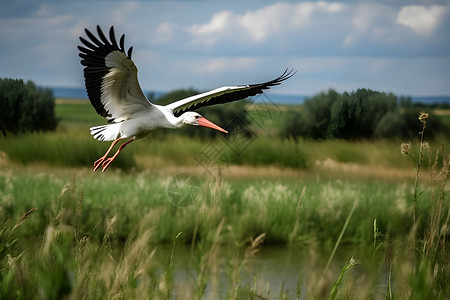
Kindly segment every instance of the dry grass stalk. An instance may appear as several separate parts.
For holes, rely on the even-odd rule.
[[[33,208],[31,209],[22,215],[22,217],[18,220],[13,228],[12,227],[11,233],[18,227],[33,213],[37,210],[37,208]]]
[[[449,225],[448,218],[441,224],[443,206],[443,202],[445,198],[446,186],[449,177],[450,161],[450,157],[446,154],[444,146],[441,144],[441,151],[436,151],[435,159],[430,172],[432,185],[431,190],[431,208],[428,227],[425,239],[426,245],[425,253],[427,257],[439,248],[436,243],[442,242],[441,238],[445,238],[446,234],[445,232]],[[438,171],[439,155],[440,153],[442,157],[442,167]]]
[[[306,186],[304,186],[302,190],[297,204],[295,218],[295,222],[294,227],[289,237],[289,244],[292,245],[294,241],[296,236],[297,236],[298,230],[300,223],[300,210],[302,202],[302,200],[306,190]]]
[[[422,129],[419,133],[420,138],[419,151],[419,155],[417,165],[415,178],[414,185],[413,208],[413,223],[416,224],[416,220],[418,195],[418,190],[417,192],[418,185],[419,175],[423,159],[423,151],[425,143],[424,142],[424,135],[429,114],[427,113],[421,112],[418,118],[419,120],[422,124]]]
[[[256,253],[260,251],[260,246],[264,241],[266,235],[267,234],[263,233],[259,235],[255,238],[256,239],[251,238],[251,242],[249,246],[246,248],[245,255],[244,263],[255,256]]]

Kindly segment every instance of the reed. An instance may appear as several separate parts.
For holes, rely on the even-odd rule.
[[[17,213],[7,215],[8,206],[2,205],[2,219],[17,219],[19,225],[10,227],[4,222],[3,230],[16,242],[12,245],[2,242],[4,254],[0,260],[1,271],[2,297],[6,299],[20,291],[22,297],[27,298],[39,293],[46,298],[74,297],[79,298],[117,297],[134,298],[144,295],[151,298],[172,298],[197,299],[210,295],[231,299],[244,298],[266,298],[278,289],[274,286],[265,286],[256,275],[253,282],[247,283],[241,279],[246,265],[258,256],[258,250],[268,243],[283,240],[286,245],[319,245],[326,248],[328,236],[338,241],[335,251],[349,243],[375,245],[373,251],[384,254],[375,258],[378,266],[363,284],[351,270],[360,266],[349,263],[340,270],[333,264],[327,264],[328,271],[317,291],[299,284],[298,291],[287,291],[283,284],[279,288],[279,297],[286,298],[292,292],[296,295],[319,295],[336,299],[348,296],[369,296],[377,290],[373,287],[379,284],[381,263],[385,259],[392,262],[394,274],[391,294],[398,298],[406,295],[403,290],[415,295],[426,286],[425,294],[439,297],[450,288],[442,280],[446,269],[440,269],[436,275],[430,275],[433,265],[431,259],[420,260],[416,281],[409,282],[414,274],[403,248],[411,225],[408,210],[403,211],[401,206],[392,206],[392,198],[399,196],[395,187],[393,193],[384,189],[385,200],[378,197],[373,203],[364,197],[370,190],[358,192],[359,203],[351,214],[339,212],[338,205],[349,196],[341,191],[358,187],[341,182],[328,185],[303,182],[308,188],[298,187],[298,183],[252,183],[244,189],[242,183],[221,182],[220,186],[211,181],[212,189],[221,188],[216,202],[212,202],[210,189],[206,189],[199,200],[189,207],[175,207],[164,199],[152,198],[151,193],[163,194],[164,182],[143,175],[140,179],[125,175],[104,177],[97,182],[94,178],[78,178],[66,181],[37,174],[34,179],[22,174],[3,173],[0,182],[3,191],[2,200],[17,201]],[[181,282],[174,272],[177,255],[174,249],[182,243],[191,244],[192,266],[188,268],[190,274]],[[395,214],[384,209],[391,203],[391,209],[405,215],[405,231],[394,231],[395,224],[385,224],[386,220],[395,219]],[[29,187],[49,186],[50,190],[30,196],[19,193],[20,185],[37,181]],[[323,268],[321,261],[312,259],[308,277],[320,279]],[[125,199],[111,198],[105,202],[105,195],[117,193],[123,187],[128,201],[125,206],[120,204]],[[231,249],[232,256],[226,260],[226,278],[222,275],[224,248]],[[25,199],[33,199],[37,211],[23,215],[19,211],[28,211]],[[161,260],[160,246],[162,241],[170,241],[172,245]],[[368,206],[371,212],[378,211],[376,226],[367,216]],[[442,237],[433,247],[447,247]],[[34,234],[38,239],[31,245],[25,241]],[[132,189],[137,189],[147,198],[141,199]],[[295,261],[295,254],[287,258],[287,265]],[[353,255],[357,260],[365,263],[357,251]],[[365,236],[356,237],[366,230],[369,240],[365,241]],[[435,256],[440,266],[446,258]],[[286,226],[285,230],[280,227],[274,228],[276,223]],[[349,201],[346,208],[351,210],[353,202]],[[219,296],[224,286],[227,294]],[[332,231],[339,223],[342,229]],[[449,210],[444,201],[442,209]],[[395,237],[392,243],[387,236]],[[299,269],[299,281],[303,275]],[[330,221],[332,213],[336,218]]]

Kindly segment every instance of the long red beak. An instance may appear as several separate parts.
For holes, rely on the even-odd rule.
[[[202,117],[198,119],[198,125],[211,128],[225,133],[228,133],[228,131],[227,131],[215,124],[203,117]]]

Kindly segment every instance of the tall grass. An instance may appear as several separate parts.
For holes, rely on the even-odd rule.
[[[262,137],[249,141],[244,141],[245,149],[238,148],[235,143],[219,138],[212,140],[200,140],[187,137],[171,135],[163,138],[151,135],[150,136],[131,144],[118,157],[110,169],[131,170],[157,169],[168,166],[195,166],[216,164],[226,168],[231,165],[270,166],[282,168],[291,168],[299,170],[310,170],[318,166],[332,162],[344,168],[351,168],[356,167],[377,170],[372,173],[379,177],[384,177],[378,173],[386,169],[409,170],[416,157],[410,156],[403,160],[399,158],[398,141],[361,141],[357,142],[285,140],[274,138]],[[36,163],[47,164],[55,166],[88,167],[109,148],[110,143],[96,141],[89,134],[87,128],[79,129],[70,128],[51,133],[30,134],[19,136],[0,137],[0,151],[6,154],[8,160],[25,164]],[[423,162],[425,168],[429,167],[429,160]],[[440,143],[429,143],[433,147],[438,147]],[[205,154],[214,156],[208,158]]]
[[[9,171],[0,173],[1,209],[0,214],[4,230],[16,243],[12,244],[3,238],[2,243],[4,254],[0,261],[3,298],[15,295],[25,298],[38,294],[45,298],[54,299],[66,296],[86,298],[115,297],[136,298],[143,295],[156,298],[201,298],[208,294],[223,298],[256,298],[279,293],[279,297],[287,298],[290,293],[283,286],[262,288],[257,276],[254,283],[246,283],[241,277],[248,262],[258,255],[257,251],[267,243],[284,243],[293,247],[304,245],[323,252],[334,244],[340,248],[350,244],[373,247],[373,261],[361,278],[359,265],[350,264],[340,271],[336,262],[328,265],[326,272],[322,272],[326,261],[319,258],[311,259],[308,277],[315,281],[303,280],[303,273],[298,273],[299,283],[296,295],[314,295],[337,299],[349,296],[358,298],[381,293],[377,285],[389,282],[394,296],[401,298],[408,295],[424,295],[442,298],[450,289],[444,278],[448,273],[445,255],[436,249],[448,249],[444,228],[448,221],[448,202],[441,201],[439,228],[433,239],[418,237],[428,251],[426,256],[419,253],[416,273],[411,267],[409,258],[418,253],[414,251],[404,251],[404,245],[409,243],[413,224],[408,205],[409,190],[407,186],[389,183],[302,180],[296,181],[206,181],[198,198],[190,206],[176,207],[168,200],[166,190],[170,177],[162,178],[143,173],[138,176],[112,173],[98,178],[90,172],[80,176],[62,178],[44,174],[34,174]],[[192,266],[187,277],[180,282],[173,263],[177,261],[176,252],[170,250],[162,261],[158,253],[161,243],[173,243],[172,248],[184,244],[190,245]],[[436,214],[430,214],[427,198],[433,197],[431,192],[424,192],[418,200],[417,213],[424,219],[436,220]],[[224,267],[222,258],[224,245],[232,249],[224,280],[222,271]],[[360,247],[347,254],[366,264],[361,258]],[[34,206],[37,210],[25,220],[20,216]],[[393,269],[394,276],[390,277],[385,272],[385,260]],[[6,220],[23,220],[21,226],[11,226]],[[289,259],[293,264],[297,258],[293,254]],[[312,288],[319,279],[322,284]],[[358,199],[358,206],[354,207],[354,199]],[[220,292],[225,285],[225,295]]]
[[[234,224],[234,231],[227,233],[230,240],[266,232],[266,241],[293,242],[316,240],[331,244],[335,242],[332,237],[337,237],[355,199],[359,199],[359,207],[355,212],[347,229],[348,236],[343,236],[343,242],[363,243],[368,245],[372,243],[373,221],[376,217],[378,230],[392,235],[407,234],[412,224],[408,209],[409,191],[408,185],[395,183],[379,182],[303,179],[295,180],[269,180],[223,181],[218,188],[215,181],[209,181],[205,178],[199,181],[201,193],[186,206],[176,207],[168,196],[167,189],[173,176],[162,176],[145,173],[111,173],[100,176],[88,170],[80,173],[68,175],[37,173],[25,173],[13,170],[0,172],[1,215],[6,219],[16,218],[31,206],[39,208],[35,224],[27,229],[30,236],[44,231],[48,208],[56,205],[75,205],[71,210],[77,210],[78,197],[82,197],[83,208],[90,212],[82,216],[81,228],[86,232],[96,233],[102,231],[97,224],[105,223],[107,218],[117,214],[115,235],[120,239],[128,236],[143,214],[149,211],[158,211],[158,217],[151,221],[158,229],[153,236],[154,242],[169,241],[180,231],[184,233],[182,239],[188,239],[195,234],[197,238],[204,238],[210,227],[209,219],[202,219],[197,213],[211,210],[218,214],[216,222],[222,217],[226,217],[226,224]],[[426,201],[421,201],[418,210],[423,219],[428,216],[428,205]],[[297,209],[299,198],[306,185],[307,189],[303,192],[301,209]],[[442,202],[443,211],[448,207],[448,203]],[[296,226],[296,235],[292,236],[292,230]],[[430,191],[425,191],[423,197],[430,195]]]
[[[19,136],[13,136],[0,139],[0,150],[5,152],[9,160],[23,164],[38,163],[44,163],[56,166],[91,166],[96,159],[105,153],[109,145],[106,143],[101,143],[80,132],[73,131],[69,133],[61,132],[30,134]],[[122,153],[114,163],[118,168],[125,169],[129,169],[135,166],[132,151]]]

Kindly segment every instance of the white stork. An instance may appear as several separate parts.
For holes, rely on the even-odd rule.
[[[109,124],[90,128],[90,132],[93,137],[101,141],[113,141],[106,154],[94,162],[94,172],[102,165],[102,171],[104,172],[125,146],[137,139],[145,136],[150,132],[158,128],[179,128],[187,124],[208,127],[227,133],[227,131],[204,118],[199,114],[188,110],[193,110],[206,106],[235,101],[262,93],[264,89],[268,89],[293,76],[295,72],[286,70],[282,75],[273,80],[257,84],[230,86],[226,86],[180,100],[165,106],[153,104],[145,96],[139,84],[137,74],[137,67],[131,59],[132,47],[125,51],[123,34],[117,44],[113,26],[109,30],[109,41],[98,25],[97,28],[98,38],[85,28],[85,31],[91,42],[80,36],[81,41],[85,47],[78,46],[81,63],[84,67],[85,84],[90,101],[98,114],[107,119]],[[109,153],[121,139],[129,139],[120,145],[116,153],[108,158]]]

